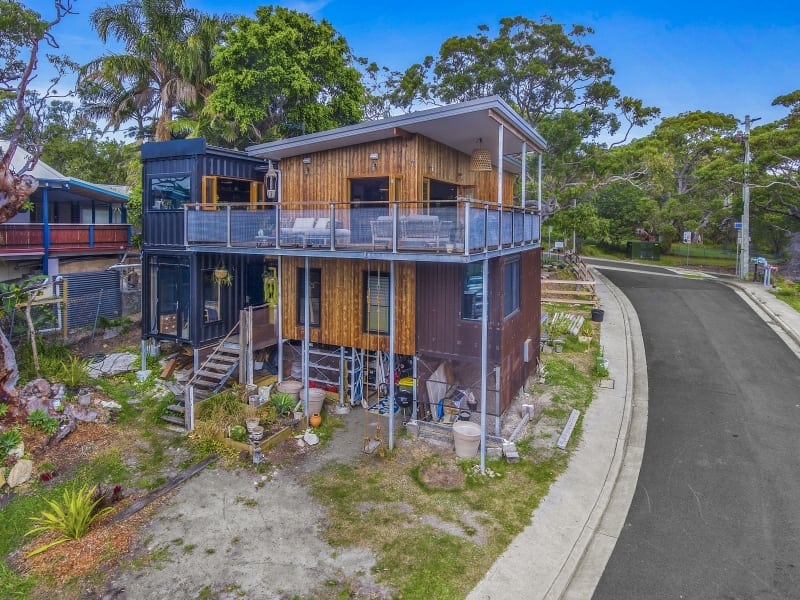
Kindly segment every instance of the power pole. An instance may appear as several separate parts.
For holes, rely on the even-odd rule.
[[[740,257],[740,266],[739,271],[741,279],[748,279],[749,271],[749,243],[750,239],[749,232],[749,205],[750,199],[748,178],[749,174],[750,155],[749,148],[749,137],[751,121],[750,115],[746,115],[744,124],[745,126],[744,141],[744,171],[742,197],[743,201],[742,227],[741,231],[742,239],[742,247]]]
[[[742,279],[749,279],[749,265],[750,259],[749,255],[750,233],[750,217],[749,213],[750,205],[749,171],[750,159],[749,139],[751,123],[760,119],[760,117],[751,119],[750,115],[746,115],[744,123],[745,128],[744,137],[744,171],[742,197],[743,201],[742,227],[741,231],[742,239],[742,248],[740,257],[739,274]]]

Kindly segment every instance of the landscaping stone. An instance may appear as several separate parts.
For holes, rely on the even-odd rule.
[[[47,380],[39,378],[32,381],[25,385],[19,393],[19,401],[20,405],[28,414],[38,409],[43,410],[48,413],[51,405],[51,399],[54,395],[54,387]]]
[[[24,454],[25,448],[24,442],[21,441],[16,447],[11,450],[8,454],[9,457],[15,460],[21,459]]]
[[[88,406],[87,407],[71,404],[66,406],[65,413],[67,416],[76,420],[86,422],[98,422],[98,418],[100,413],[98,409]]]
[[[95,378],[103,376],[109,376],[132,371],[134,363],[138,362],[140,356],[127,352],[122,353],[115,353],[107,355],[102,361],[90,364],[89,373],[90,377]]]
[[[6,482],[4,469],[0,468],[0,490],[4,486]]]
[[[8,485],[12,488],[16,487],[28,481],[32,475],[33,463],[30,459],[21,459],[12,467],[7,480]]]

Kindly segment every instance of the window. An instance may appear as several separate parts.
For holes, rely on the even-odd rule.
[[[504,319],[520,308],[520,259],[507,259],[504,269]]]
[[[390,282],[389,275],[375,272],[367,272],[364,278],[364,330],[370,333],[389,334],[389,327]]]
[[[181,209],[184,204],[191,202],[191,180],[189,174],[182,174],[184,175],[154,176],[149,179],[149,202],[148,206],[150,210],[168,210]]]
[[[155,334],[173,336],[183,339],[189,339],[189,267],[188,260],[181,258],[169,256],[153,256],[150,260],[151,295],[149,300],[150,304],[151,319],[149,331]]]
[[[479,263],[465,265],[463,273],[462,305],[461,318],[467,320],[480,320],[482,317],[482,304],[483,282],[482,265]]]
[[[310,319],[310,327],[320,327],[321,274],[321,270],[318,268],[309,269],[309,284],[310,292],[308,295]],[[297,304],[298,325],[304,326],[305,322],[305,303],[306,299],[305,286],[305,268],[297,268],[298,285]]]
[[[221,320],[220,310],[221,304],[221,286],[214,276],[214,269],[204,269],[202,279],[203,320],[206,323],[212,323]]]
[[[214,208],[218,202],[225,203],[248,203],[253,205],[264,202],[264,186],[263,182],[215,176],[204,176],[203,181],[201,203],[204,208]]]

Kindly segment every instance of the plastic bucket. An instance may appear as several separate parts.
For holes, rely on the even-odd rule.
[[[282,393],[286,393],[292,395],[295,399],[299,399],[299,394],[303,387],[302,382],[293,380],[285,380],[277,384],[277,391]]]
[[[309,388],[308,392],[309,414],[321,413],[325,398],[325,390],[322,388]]]
[[[601,309],[592,309],[591,312],[591,320],[594,322],[602,322],[603,320],[604,315],[604,311]]]
[[[456,456],[460,458],[472,458],[477,455],[480,443],[480,425],[470,421],[456,421],[452,425]]]

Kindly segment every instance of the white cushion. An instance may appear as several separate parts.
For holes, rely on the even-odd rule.
[[[298,230],[304,230],[313,228],[315,219],[312,217],[299,217],[295,219],[291,229]]]

